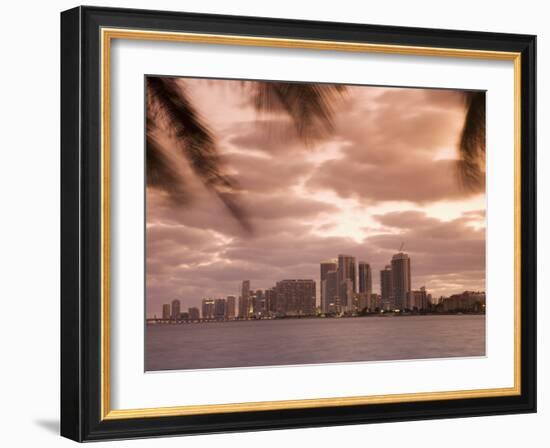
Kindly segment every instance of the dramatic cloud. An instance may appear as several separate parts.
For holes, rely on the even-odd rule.
[[[403,200],[420,203],[439,200],[460,199],[468,194],[458,183],[458,164],[456,147],[463,123],[464,112],[461,95],[453,91],[413,89],[396,89],[392,91],[385,89],[385,92],[361,104],[355,97],[356,110],[352,113],[341,116],[336,131],[344,143],[341,148],[344,157],[325,161],[307,184],[312,189],[331,189],[343,197],[355,197],[373,202]],[[480,194],[479,190],[470,194]]]
[[[379,273],[403,242],[410,257],[414,289],[424,286],[436,296],[485,287],[485,192],[464,191],[457,179],[457,145],[464,119],[463,95],[459,92],[444,90],[365,87],[349,87],[341,102],[335,106],[334,130],[314,143],[301,141],[289,119],[281,113],[257,115],[239,81],[213,81],[184,79],[185,84],[202,117],[213,131],[226,168],[240,188],[235,198],[249,217],[253,232],[247,232],[228,212],[221,200],[200,182],[185,163],[173,152],[174,168],[184,175],[191,200],[188,204],[178,204],[156,189],[147,189],[146,268],[147,315],[161,314],[162,304],[177,298],[182,301],[182,308],[199,305],[202,298],[237,295],[242,280],[251,280],[252,288],[267,288],[284,278],[311,278],[319,282],[319,262],[346,253],[372,264],[375,292],[379,287]]]
[[[382,171],[379,165],[368,163],[357,163],[351,166],[347,159],[334,161],[324,163],[308,184],[310,188],[331,189],[343,197],[356,197],[378,202],[383,201],[408,201],[422,203],[446,199],[458,199],[465,196],[464,192],[457,189],[457,160],[439,160],[427,162],[422,160],[399,163],[391,163]]]
[[[234,136],[228,141],[232,146],[246,150],[260,151],[271,157],[278,157],[288,155],[289,152],[302,151],[306,149],[303,144],[291,122],[287,119],[266,119],[255,121],[251,127],[251,123],[241,123],[234,127]]]

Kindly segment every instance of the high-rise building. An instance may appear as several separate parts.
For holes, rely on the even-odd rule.
[[[222,320],[225,318],[226,312],[226,300],[222,298],[218,299],[215,299],[214,304],[214,313],[213,311],[214,316],[213,317],[217,320]]]
[[[356,262],[354,257],[347,255],[338,255],[338,297],[342,308],[346,311],[353,311],[353,304],[354,294],[356,291]]]
[[[188,309],[189,319],[191,321],[196,321],[200,320],[200,313],[199,308],[195,307],[191,307]]]
[[[253,313],[254,316],[259,317],[265,314],[267,310],[266,309],[265,295],[263,290],[256,290],[254,294],[252,303]]]
[[[269,288],[265,290],[265,298],[267,313],[272,314],[276,313],[277,309],[277,293],[276,288]]]
[[[172,301],[172,305],[171,316],[172,320],[178,320],[180,315],[180,301],[176,299]]]
[[[401,252],[393,255],[391,263],[392,275],[392,292],[396,308],[401,309],[405,309],[407,306],[407,301],[411,288],[411,276],[410,259],[408,254]]]
[[[284,280],[277,282],[276,286],[277,294],[277,313],[282,315],[295,316],[306,316],[315,315],[316,289],[314,280],[306,279]]]
[[[357,292],[372,294],[372,274],[370,265],[365,262],[361,261],[358,263],[359,277],[359,291]]]
[[[236,300],[235,296],[227,296],[226,303],[225,313],[225,317],[228,319],[233,319],[235,318],[235,314]]]
[[[395,305],[392,293],[392,273],[391,266],[387,265],[384,269],[380,271],[381,297],[381,307],[386,310],[395,308]]]
[[[324,303],[321,303],[322,312],[327,313],[340,313],[340,302],[338,296],[338,274],[337,270],[333,270],[326,273],[325,278],[321,286],[322,297],[324,298]]]
[[[332,291],[332,286],[336,287],[336,282],[332,285],[327,284],[327,278],[329,273],[337,273],[337,263],[331,260],[329,261],[325,261],[320,264],[320,304],[322,312],[328,312],[328,305],[332,299],[332,302],[337,293],[336,291]],[[328,295],[329,289],[331,290],[332,296]]]
[[[162,313],[162,317],[165,320],[169,320],[171,316],[171,309],[170,304],[163,304]]]
[[[246,280],[242,282],[241,289],[241,294],[239,298],[239,317],[244,318],[248,318],[250,313],[250,280]]]
[[[339,297],[341,305],[343,311],[348,312],[352,312],[356,311],[357,305],[356,299],[356,295],[353,289],[353,284],[352,279],[347,278],[342,281],[339,286]]]
[[[429,305],[428,296],[430,295],[426,293],[426,289],[423,285],[419,290],[414,290],[410,292],[409,296],[409,300],[407,304],[407,308],[412,310],[416,309],[420,311],[424,311],[428,309]]]
[[[214,317],[215,304],[215,300],[206,298],[205,297],[202,301],[202,319],[206,320],[213,319]]]
[[[360,311],[366,308],[370,308],[370,297],[372,293],[372,274],[370,265],[363,261],[358,262],[358,281],[359,285],[358,308]]]

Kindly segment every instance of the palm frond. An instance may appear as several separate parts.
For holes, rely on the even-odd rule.
[[[465,120],[460,138],[459,149],[460,161],[458,165],[460,178],[463,184],[467,189],[476,190],[483,186],[485,181],[485,167],[486,137],[485,113],[486,111],[485,92],[465,92],[466,111]]]
[[[259,111],[274,112],[283,112],[289,116],[295,126],[298,136],[307,142],[329,134],[333,129],[334,104],[336,100],[342,97],[346,86],[331,84],[299,83],[283,82],[255,82],[250,84],[252,105]]]
[[[148,93],[158,109],[159,114],[165,118],[166,125],[175,140],[183,152],[193,171],[201,180],[207,188],[214,192],[246,231],[252,231],[246,212],[235,199],[238,188],[237,182],[224,172],[222,160],[218,153],[212,133],[202,120],[192,104],[183,86],[179,84],[175,78],[147,77],[147,83]]]
[[[167,193],[171,199],[175,200],[179,203],[188,203],[190,200],[190,195],[186,187],[184,178],[179,173],[173,161],[169,157],[158,140],[159,130],[156,121],[158,118],[158,108],[153,97],[148,93],[147,97],[146,130],[146,181],[148,186]]]
[[[185,204],[190,202],[191,198],[184,180],[168,157],[167,157],[157,139],[153,133],[147,132],[146,163],[147,185],[165,192],[174,200],[181,204]]]

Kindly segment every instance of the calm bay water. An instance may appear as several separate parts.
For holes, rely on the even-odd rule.
[[[194,369],[326,363],[477,356],[485,356],[485,315],[429,315],[424,316],[344,318],[340,319],[297,319],[229,322],[177,325],[146,325],[146,370]]]

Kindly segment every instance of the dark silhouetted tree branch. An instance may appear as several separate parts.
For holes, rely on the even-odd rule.
[[[250,232],[252,229],[246,213],[236,200],[238,187],[235,181],[223,171],[223,164],[216,147],[211,132],[202,120],[188,98],[183,86],[179,85],[176,78],[147,77],[147,85],[151,109],[158,109],[157,118],[159,114],[165,117],[167,126],[172,136],[183,152],[195,174],[199,177],[207,188],[214,192],[246,231]],[[167,166],[159,163],[159,148],[154,139],[153,133],[149,132],[153,127],[151,121],[155,119],[153,114],[148,115],[147,150],[156,154],[149,156],[156,164],[156,173],[149,185],[164,189],[169,193],[173,192],[170,184],[173,180],[170,172],[166,170]],[[167,176],[162,180],[163,172]]]
[[[342,97],[346,86],[328,84],[277,82],[255,82],[249,84],[252,103],[258,111],[275,112],[282,112],[287,114],[291,119],[296,129],[298,136],[307,142],[317,139],[330,133],[333,129],[334,102]]]
[[[485,100],[485,92],[465,92],[466,110],[465,121],[460,138],[459,147],[460,160],[458,165],[460,177],[464,186],[469,189],[477,190],[485,185],[485,168],[486,134],[485,115],[486,111]]]

